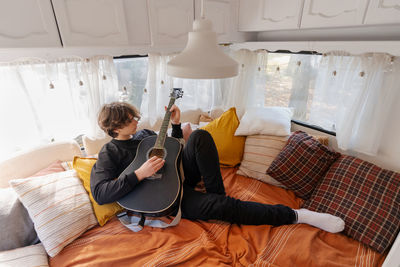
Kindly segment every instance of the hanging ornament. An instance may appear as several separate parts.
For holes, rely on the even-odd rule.
[[[80,80],[79,83],[80,86],[83,86],[83,81]]]
[[[102,79],[105,80],[107,79],[106,75],[104,74],[103,73]]]
[[[121,93],[120,91],[119,102],[128,102],[129,98],[129,94],[125,85],[122,89]]]
[[[50,81],[49,87],[50,89],[54,89],[55,88],[53,83],[51,82]]]

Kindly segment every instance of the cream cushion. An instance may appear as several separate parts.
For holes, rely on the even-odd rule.
[[[42,244],[40,242],[39,244],[23,247],[11,250],[5,251],[0,252],[0,266],[10,266],[21,267],[19,266],[27,267],[48,266],[48,260],[46,252]]]
[[[67,245],[88,229],[97,224],[88,195],[79,179],[75,170],[68,171],[51,174],[45,176],[15,180],[11,180],[10,184],[17,194],[20,200],[26,208],[34,224],[34,227],[39,237],[49,256],[53,257],[58,253]]]
[[[18,179],[27,177],[47,167],[52,163],[58,160],[63,161],[72,160],[74,156],[81,155],[81,151],[77,142],[73,140],[69,141],[64,141],[56,142],[44,145],[16,154],[12,157],[0,163],[0,188],[4,188],[9,186],[8,181],[14,179]]]
[[[103,146],[105,144],[112,140],[113,139],[109,136],[105,136],[101,138],[93,138],[85,135],[83,136],[82,137],[82,142],[87,156],[88,155],[93,155],[98,154],[100,150]]]
[[[245,143],[243,158],[237,173],[244,176],[251,177],[270,184],[282,187],[284,187],[283,185],[265,173],[272,162],[275,158],[280,152],[286,144],[289,136],[282,136],[260,135],[254,135],[252,136],[247,136]]]

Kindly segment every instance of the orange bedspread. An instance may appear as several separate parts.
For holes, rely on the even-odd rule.
[[[332,234],[304,224],[289,225],[280,227],[262,226],[241,226],[218,222],[191,221],[183,219],[177,227],[162,229],[145,227],[141,232],[135,233],[123,227],[116,218],[102,227],[98,226],[88,231],[68,246],[59,254],[50,260],[51,266],[206,266],[325,266],[381,266],[385,256],[374,251],[354,240],[341,234]],[[222,172],[226,189],[228,195],[245,200],[273,204],[280,203],[298,209],[302,202],[292,192],[245,177],[236,174],[236,168],[224,168]]]

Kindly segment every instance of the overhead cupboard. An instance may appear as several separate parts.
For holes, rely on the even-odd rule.
[[[238,27],[240,31],[257,31],[280,30],[288,30],[317,28],[336,27],[347,27],[390,24],[400,24],[400,1],[396,0],[361,0],[355,1],[337,0],[333,1],[327,0],[304,0],[300,1],[294,0],[239,0],[239,25]]]
[[[200,17],[201,1],[193,0],[105,0],[101,1],[91,0],[21,0],[17,1],[0,1],[0,48],[31,47],[83,47],[87,46],[106,47],[117,47],[132,46],[149,48],[175,46],[182,50],[187,40],[187,33],[192,30],[193,20]],[[238,11],[238,0],[209,0],[204,3],[205,17],[211,20],[217,33],[219,42],[238,42],[249,40],[250,33],[241,33],[237,31]]]

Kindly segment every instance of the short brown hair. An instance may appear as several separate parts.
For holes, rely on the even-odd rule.
[[[118,134],[113,131],[123,127],[130,123],[134,117],[140,117],[139,111],[132,105],[128,103],[124,102],[114,102],[103,105],[99,113],[98,119],[98,123],[101,129],[111,137],[115,138]]]

